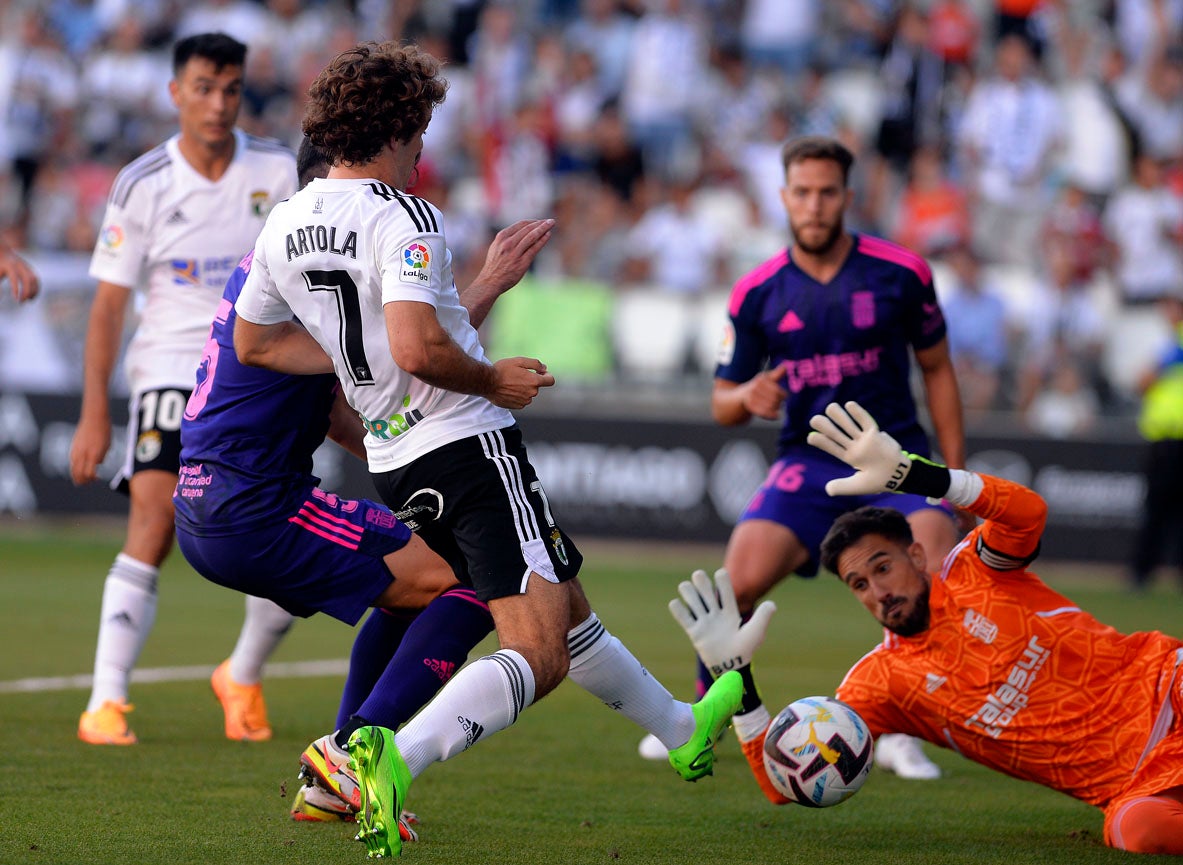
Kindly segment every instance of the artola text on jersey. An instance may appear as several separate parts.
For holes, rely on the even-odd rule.
[[[336,226],[308,225],[286,235],[286,246],[287,260],[315,251],[347,256],[356,259],[357,233],[353,230],[341,230],[340,233],[343,238],[339,247],[337,243],[339,230]]]

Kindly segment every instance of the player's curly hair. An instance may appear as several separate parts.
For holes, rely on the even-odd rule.
[[[845,551],[868,535],[878,535],[908,548],[915,541],[908,519],[899,511],[888,507],[864,506],[843,514],[834,522],[820,545],[820,564],[824,569],[840,576],[838,569],[838,560]]]
[[[334,164],[356,165],[371,162],[391,139],[406,143],[429,122],[433,109],[444,100],[448,84],[440,75],[440,63],[436,58],[413,45],[399,45],[394,42],[364,42],[336,56],[309,87],[309,103],[302,122],[302,129],[312,143]]]

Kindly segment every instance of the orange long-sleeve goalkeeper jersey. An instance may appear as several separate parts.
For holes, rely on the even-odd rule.
[[[969,510],[986,520],[949,554],[940,573],[931,576],[930,627],[920,635],[905,638],[886,631],[884,641],[850,669],[836,693],[865,718],[874,734],[902,731],[953,749],[970,759],[1013,776],[1046,785],[1101,807],[1132,788],[1136,772],[1140,788],[1148,782],[1142,764],[1160,763],[1161,789],[1183,782],[1178,761],[1158,761],[1150,746],[1169,736],[1162,748],[1176,752],[1180,733],[1169,703],[1159,717],[1174,680],[1181,642],[1157,632],[1123,634],[1097,620],[1045,584],[1025,566],[1036,550],[1045,523],[1046,505],[1036,493],[1006,480],[983,476],[984,489]]]

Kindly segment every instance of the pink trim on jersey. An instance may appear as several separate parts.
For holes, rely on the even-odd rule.
[[[330,541],[350,549],[357,550],[364,530],[351,523],[322,510],[312,502],[306,501],[297,514],[289,518],[289,522],[300,526]]]
[[[864,254],[895,263],[907,268],[915,273],[925,285],[932,285],[932,272],[926,261],[920,256],[904,247],[886,240],[865,235],[859,235],[858,250]]]
[[[729,303],[729,312],[732,317],[737,315],[747,294],[755,287],[764,282],[774,273],[786,265],[789,260],[789,253],[787,249],[785,251],[761,264],[738,280],[731,292]]]

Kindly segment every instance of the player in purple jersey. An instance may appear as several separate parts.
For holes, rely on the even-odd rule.
[[[358,634],[337,719],[337,730],[376,723],[396,729],[435,693],[463,663],[470,649],[493,629],[488,609],[469,588],[459,586],[452,569],[385,507],[367,500],[345,500],[319,489],[312,473],[313,453],[327,435],[364,460],[361,422],[341,397],[335,375],[292,375],[239,364],[233,346],[234,306],[250,268],[252,255],[247,255],[227,283],[182,421],[181,471],[174,497],[179,547],[192,566],[210,581],[275,601],[298,616],[321,611],[354,625],[369,606],[377,607]],[[331,734],[315,740],[301,755],[302,776],[309,781],[296,795],[291,814],[297,820],[350,820],[359,805],[360,793],[346,757]],[[538,250],[525,240],[532,223],[519,223],[497,235],[481,275],[466,294],[479,321],[495,297],[517,282]],[[302,181],[328,168],[307,143],[299,154]],[[402,824],[404,841],[414,835]]]
[[[825,483],[848,473],[845,464],[806,445],[810,418],[832,402],[859,401],[907,451],[928,456],[928,438],[918,421],[909,381],[912,356],[918,364],[944,463],[958,468],[963,466],[964,450],[961,404],[930,269],[921,257],[889,241],[846,231],[843,217],[852,195],[847,183],[854,156],[836,140],[811,136],[791,140],[782,152],[786,181],[781,193],[795,244],[741,278],[734,287],[712,395],[712,413],[717,422],[728,427],[747,423],[754,417],[783,421],[776,461],[734,527],[722,565],[730,573],[741,613],[749,616],[758,601],[789,574],[816,575],[820,544],[831,523],[842,513],[873,503],[904,511],[933,568],[956,543],[957,529],[949,508],[917,496],[891,494],[835,499],[826,495]],[[910,740],[887,738],[881,762],[906,777],[938,777],[939,771]],[[656,749],[645,739],[641,754],[654,757]],[[712,680],[700,666],[700,689]]]

